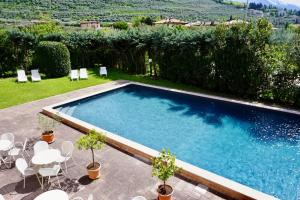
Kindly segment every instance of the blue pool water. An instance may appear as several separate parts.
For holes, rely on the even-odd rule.
[[[134,85],[131,85],[82,100],[67,104],[56,109],[74,117],[154,149],[159,150],[166,148],[170,149],[179,159],[261,191],[286,200],[296,200],[300,191],[300,142],[300,116],[248,106],[220,101],[211,99]]]

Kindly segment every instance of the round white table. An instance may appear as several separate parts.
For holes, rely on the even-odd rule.
[[[61,190],[51,190],[41,194],[34,199],[35,200],[69,200],[68,194],[65,192]]]
[[[31,160],[33,164],[38,165],[45,165],[50,164],[54,162],[58,159],[61,154],[59,150],[55,149],[47,149],[49,150],[44,150],[40,152],[33,156],[32,160]]]
[[[12,146],[12,142],[8,140],[0,140],[0,151],[8,151]]]

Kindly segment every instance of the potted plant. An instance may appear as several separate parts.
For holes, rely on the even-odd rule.
[[[42,129],[42,133],[41,138],[44,142],[45,141],[50,144],[51,143],[52,143],[55,141],[54,130],[56,126],[60,124],[61,120],[59,116],[58,118],[58,115],[56,115],[52,118],[50,118],[40,113],[38,115],[38,120],[40,129]]]
[[[173,189],[171,186],[166,184],[166,182],[170,177],[174,176],[174,174],[180,170],[176,165],[176,158],[170,151],[166,151],[164,148],[159,155],[158,157],[153,158],[152,163],[152,175],[158,177],[162,182],[163,180],[163,184],[158,186],[157,190],[158,194],[158,200],[170,200],[172,199]]]
[[[95,130],[93,130],[88,133],[88,134],[82,136],[77,140],[76,145],[79,150],[83,150],[81,149],[87,150],[91,150],[92,154],[92,163],[90,163],[87,167],[88,175],[90,179],[94,180],[100,177],[100,173],[101,165],[99,162],[95,162],[94,154],[94,150],[101,150],[103,147],[105,143],[105,135],[101,133],[99,133]]]

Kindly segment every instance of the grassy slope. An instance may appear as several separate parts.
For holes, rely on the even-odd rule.
[[[91,86],[101,84],[108,82],[112,80],[128,80],[140,82],[149,84],[158,85],[162,86],[195,91],[200,91],[196,87],[173,83],[169,81],[163,80],[151,80],[148,76],[138,75],[130,75],[114,70],[109,72],[108,78],[102,78],[97,75],[94,71],[89,71],[89,80],[70,81],[68,77],[57,78],[53,79],[44,79],[40,82],[33,83],[29,81],[30,82],[24,83],[17,83],[15,78],[0,79],[0,109],[40,99],[55,95],[60,94],[74,90]]]
[[[130,20],[134,16],[142,15],[151,16],[165,16],[180,18],[188,20],[213,20],[225,18],[227,19],[231,15],[242,16],[242,11],[231,6],[219,4],[212,0],[151,0],[126,0],[122,1],[114,0],[109,1],[105,0],[97,0],[93,1],[87,0],[66,0],[62,1],[56,0],[47,1],[39,0],[23,0],[7,2],[8,1],[0,0],[0,18],[11,19],[27,19],[38,18],[41,12],[49,13],[52,18],[61,19],[67,19],[80,20],[88,18],[97,18],[103,21]],[[49,2],[52,2],[51,8]]]

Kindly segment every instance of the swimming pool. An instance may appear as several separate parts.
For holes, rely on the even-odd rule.
[[[261,191],[275,196],[281,199],[297,200],[298,186],[300,179],[299,139],[300,131],[300,116],[293,114],[233,103],[202,97],[131,84],[124,87],[57,107],[56,110],[106,130],[139,143],[156,150],[168,147],[179,159]]]

